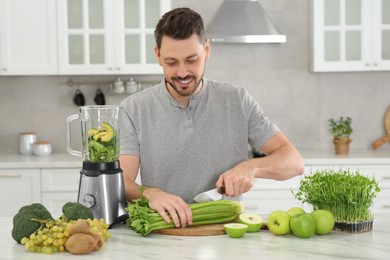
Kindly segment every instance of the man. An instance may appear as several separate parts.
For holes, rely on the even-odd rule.
[[[199,14],[187,8],[177,8],[165,14],[158,23],[155,30],[156,45],[155,50],[159,63],[163,68],[165,80],[158,85],[128,97],[121,104],[124,108],[121,130],[121,152],[120,161],[124,174],[127,200],[145,196],[149,201],[149,206],[154,209],[169,223],[168,212],[176,227],[183,227],[192,223],[192,215],[187,203],[192,203],[195,195],[210,189],[224,185],[226,195],[236,197],[250,190],[255,178],[284,180],[303,173],[303,158],[281,131],[269,120],[256,102],[245,89],[236,87],[231,84],[204,79],[205,65],[210,56],[210,43],[205,34],[203,22]],[[248,160],[248,143],[266,153],[266,157]],[[142,187],[134,182],[140,168]]]

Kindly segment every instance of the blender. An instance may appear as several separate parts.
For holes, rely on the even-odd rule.
[[[107,224],[111,226],[116,223],[124,222],[129,216],[125,210],[126,204],[126,198],[124,184],[123,173],[118,159],[119,155],[120,136],[119,119],[122,107],[106,105],[104,106],[83,106],[79,107],[79,114],[70,115],[67,119],[67,150],[70,154],[83,157],[82,169],[80,172],[80,176],[78,196],[78,202],[91,209],[95,218],[104,218]],[[73,120],[80,120],[81,124],[82,152],[71,148],[71,124]]]

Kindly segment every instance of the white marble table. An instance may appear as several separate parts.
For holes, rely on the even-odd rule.
[[[354,234],[333,231],[330,235],[323,236],[314,236],[309,239],[303,239],[297,238],[292,235],[278,236],[274,235],[267,230],[262,230],[256,233],[247,233],[243,238],[233,239],[225,235],[198,237],[185,237],[154,234],[144,237],[135,233],[124,224],[120,224],[111,228],[112,236],[101,250],[84,256],[77,256],[66,253],[59,253],[48,255],[28,252],[23,246],[16,243],[11,236],[12,222],[11,218],[0,218],[0,259],[26,259],[30,260],[39,259],[111,259],[199,259],[203,260],[214,259],[233,260],[262,259],[290,259],[389,259],[390,251],[390,214],[376,215],[373,231],[364,233]]]

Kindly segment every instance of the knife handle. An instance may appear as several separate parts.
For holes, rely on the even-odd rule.
[[[226,194],[225,193],[225,186],[223,185],[217,188],[217,192],[222,195]]]

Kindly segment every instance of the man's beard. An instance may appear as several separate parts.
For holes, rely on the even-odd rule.
[[[194,88],[192,90],[186,91],[187,90],[182,91],[181,92],[180,87],[177,87],[174,82],[176,81],[174,80],[187,80],[191,78],[192,79],[196,79],[196,77],[192,76],[188,76],[185,78],[176,78],[178,77],[172,78],[172,82],[167,80],[165,77],[166,84],[167,82],[175,91],[177,93],[181,96],[183,97],[187,97],[192,95],[197,89],[202,82],[203,80],[204,72],[199,80],[200,81],[195,82]]]

